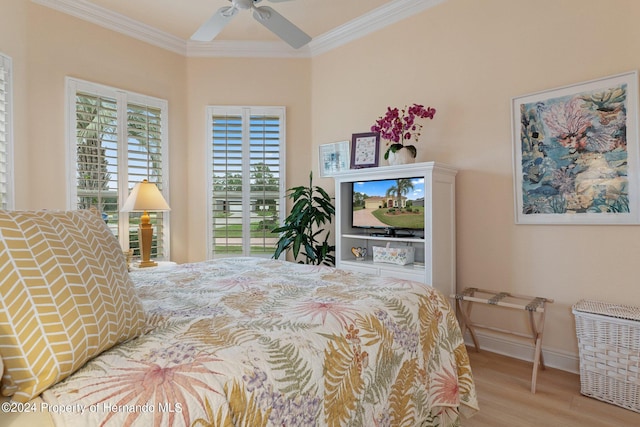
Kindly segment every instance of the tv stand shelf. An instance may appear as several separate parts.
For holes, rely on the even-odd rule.
[[[417,281],[433,286],[447,296],[456,292],[455,273],[455,177],[458,171],[448,165],[432,162],[395,166],[387,166],[346,171],[335,175],[336,219],[336,266],[348,270]],[[418,178],[424,179],[424,208],[424,231],[416,231],[410,236],[396,236],[377,233],[352,226],[353,198],[353,183],[372,180],[392,180]],[[415,263],[404,266],[386,263],[372,262],[373,246],[387,246],[412,246],[415,250]],[[350,249],[355,248],[367,248],[367,257],[363,260],[357,260]]]
[[[366,234],[343,234],[343,237],[348,238],[368,240],[376,241],[403,242],[424,242],[424,238],[416,237],[403,237],[389,236],[385,236],[379,235],[381,236]]]

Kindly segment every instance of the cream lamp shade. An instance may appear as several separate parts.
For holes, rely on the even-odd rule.
[[[140,183],[136,184],[121,209],[121,212],[144,212],[140,219],[139,232],[140,238],[141,261],[138,267],[149,267],[158,265],[150,260],[150,258],[153,232],[148,211],[169,211],[170,207],[155,184],[149,182],[145,179]]]
[[[170,211],[170,208],[159,190],[155,184],[149,183],[146,179],[135,185],[122,208],[121,207],[121,212],[133,212],[156,211]]]

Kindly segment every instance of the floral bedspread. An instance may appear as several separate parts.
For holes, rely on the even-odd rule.
[[[455,317],[446,299],[430,287],[404,280],[374,277],[323,267],[254,258],[233,258],[184,265],[168,270],[138,271],[131,273],[148,315],[149,333],[104,352],[66,380],[47,390],[42,396],[59,426],[367,426],[437,426],[460,425],[460,413],[477,411],[477,401],[469,361]]]

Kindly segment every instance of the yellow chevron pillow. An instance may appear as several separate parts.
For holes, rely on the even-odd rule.
[[[0,353],[5,367],[1,388],[2,394],[22,403],[36,396],[48,387],[62,380],[78,369],[88,360],[116,344],[139,335],[144,327],[144,312],[129,277],[123,252],[117,240],[101,218],[88,211],[0,211]]]

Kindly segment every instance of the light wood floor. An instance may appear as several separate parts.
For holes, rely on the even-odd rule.
[[[470,418],[462,420],[462,427],[534,427],[585,427],[598,426],[633,427],[640,426],[640,414],[623,408],[580,395],[580,379],[578,375],[551,368],[539,371],[536,394],[530,393],[530,383],[532,371],[532,363],[506,357],[485,351],[478,353],[471,346],[468,350],[481,410]]]

